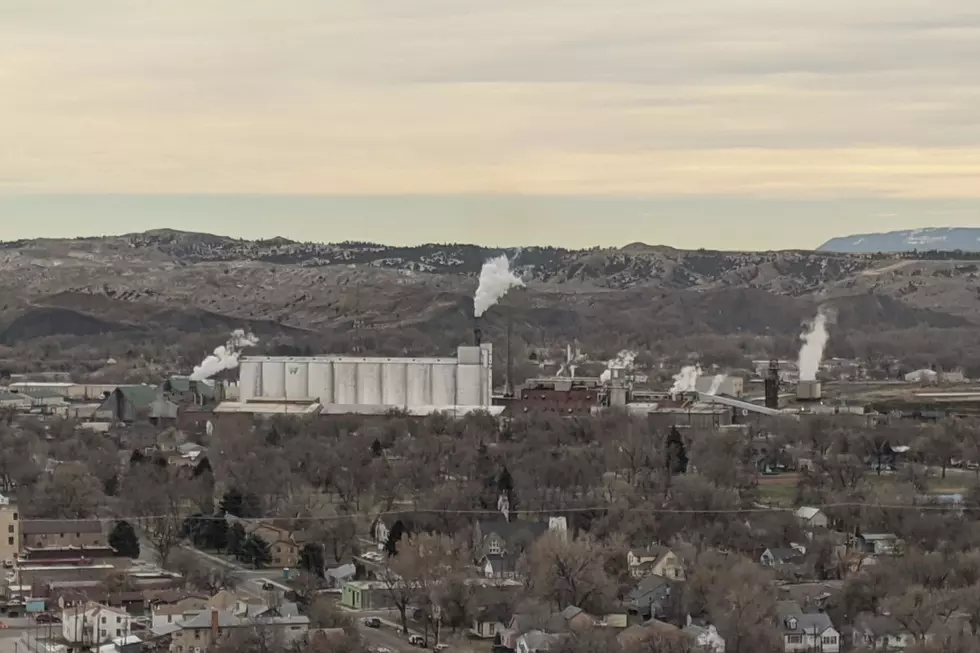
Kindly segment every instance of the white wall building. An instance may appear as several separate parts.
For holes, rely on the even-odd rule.
[[[69,645],[82,645],[90,647],[109,642],[115,638],[126,637],[131,634],[133,617],[124,611],[115,609],[96,603],[91,602],[74,607],[64,609],[62,613],[62,636]]]
[[[427,406],[490,406],[492,385],[492,344],[485,343],[480,346],[460,346],[455,357],[426,358],[353,357],[349,356],[281,357],[241,357],[240,362],[239,401],[244,402],[316,402],[326,407],[332,406],[412,408]]]

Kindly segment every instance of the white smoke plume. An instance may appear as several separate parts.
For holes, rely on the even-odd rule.
[[[481,317],[487,310],[493,306],[513,287],[524,287],[524,282],[510,270],[510,263],[505,255],[500,255],[485,262],[482,268],[479,280],[479,285],[474,297],[474,314],[476,318]]]
[[[719,391],[722,385],[727,377],[725,374],[720,374],[714,376],[711,384],[707,394],[716,395]]]
[[[828,316],[822,306],[816,316],[809,324],[807,330],[801,336],[802,346],[800,350],[798,363],[799,371],[799,377],[801,381],[811,381],[815,380],[823,356],[824,350],[829,338],[827,327]]]
[[[670,390],[671,396],[676,396],[685,392],[691,392],[696,390],[697,379],[702,375],[702,368],[698,365],[689,365],[682,368],[679,373],[673,376],[674,383]]]
[[[637,356],[637,352],[627,350],[623,350],[618,353],[616,357],[607,362],[607,369],[603,371],[600,377],[600,382],[608,382],[612,377],[612,370],[629,370],[633,368],[635,360]]]
[[[259,341],[257,337],[240,329],[232,332],[231,336],[225,345],[217,347],[212,354],[204,359],[199,365],[195,366],[189,379],[199,381],[205,380],[224,370],[234,369],[238,366],[242,348],[255,346]]]

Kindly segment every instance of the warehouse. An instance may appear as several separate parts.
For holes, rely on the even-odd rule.
[[[330,412],[337,412],[337,407],[350,407],[346,412],[370,411],[380,406],[411,409],[450,409],[457,406],[486,407],[491,406],[492,372],[492,344],[484,343],[479,346],[460,346],[456,357],[410,358],[334,356],[296,357],[241,357],[240,362],[239,403],[245,404],[281,402],[300,403],[309,402],[331,407]]]

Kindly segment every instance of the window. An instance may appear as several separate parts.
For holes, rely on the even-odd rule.
[[[823,636],[822,639],[822,644],[827,645],[836,645],[838,637],[834,636]]]
[[[13,515],[13,519],[14,521],[18,521],[19,517],[18,513],[14,511]]]
[[[495,538],[491,538],[488,544],[488,553],[491,555],[500,555],[502,552],[502,548],[499,541]]]
[[[798,635],[788,635],[787,638],[788,643],[793,644],[802,644],[802,636]]]
[[[199,630],[195,630],[194,633],[195,639],[197,639],[197,640],[201,639],[201,631]]]
[[[121,623],[122,620],[121,617],[117,616],[116,618],[116,622],[117,624]]]
[[[107,618],[106,617],[102,617],[101,619],[101,623],[104,624],[108,623],[107,622]]]
[[[15,529],[13,525],[9,525],[8,528],[8,533],[14,533]]]
[[[122,635],[122,630],[120,629],[116,629],[116,635],[117,637],[121,637]]]
[[[8,537],[8,545],[14,545],[14,538],[12,537]]]

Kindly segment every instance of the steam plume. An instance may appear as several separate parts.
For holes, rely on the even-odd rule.
[[[258,337],[239,329],[232,332],[231,336],[225,345],[215,348],[213,354],[205,358],[199,365],[195,366],[189,378],[198,381],[205,380],[224,370],[234,369],[238,366],[242,348],[258,345]]]
[[[474,297],[474,314],[478,319],[490,308],[496,304],[512,287],[524,287],[524,282],[510,270],[510,262],[504,254],[485,261],[481,271],[478,288]]]
[[[600,381],[607,382],[612,379],[612,370],[627,370],[633,368],[637,353],[629,350],[623,350],[618,353],[616,357],[607,362],[607,368],[600,376]]]
[[[809,324],[808,330],[801,335],[802,346],[799,353],[799,377],[801,381],[811,381],[815,380],[829,336],[827,329],[828,316],[822,306],[816,316]]]
[[[714,376],[710,387],[707,393],[711,395],[716,395],[719,391],[722,385],[727,377],[725,374],[720,374]]]
[[[702,371],[699,365],[689,365],[682,368],[678,374],[674,375],[674,383],[670,390],[671,396],[676,396],[682,393],[696,390],[697,379],[701,376]]]

